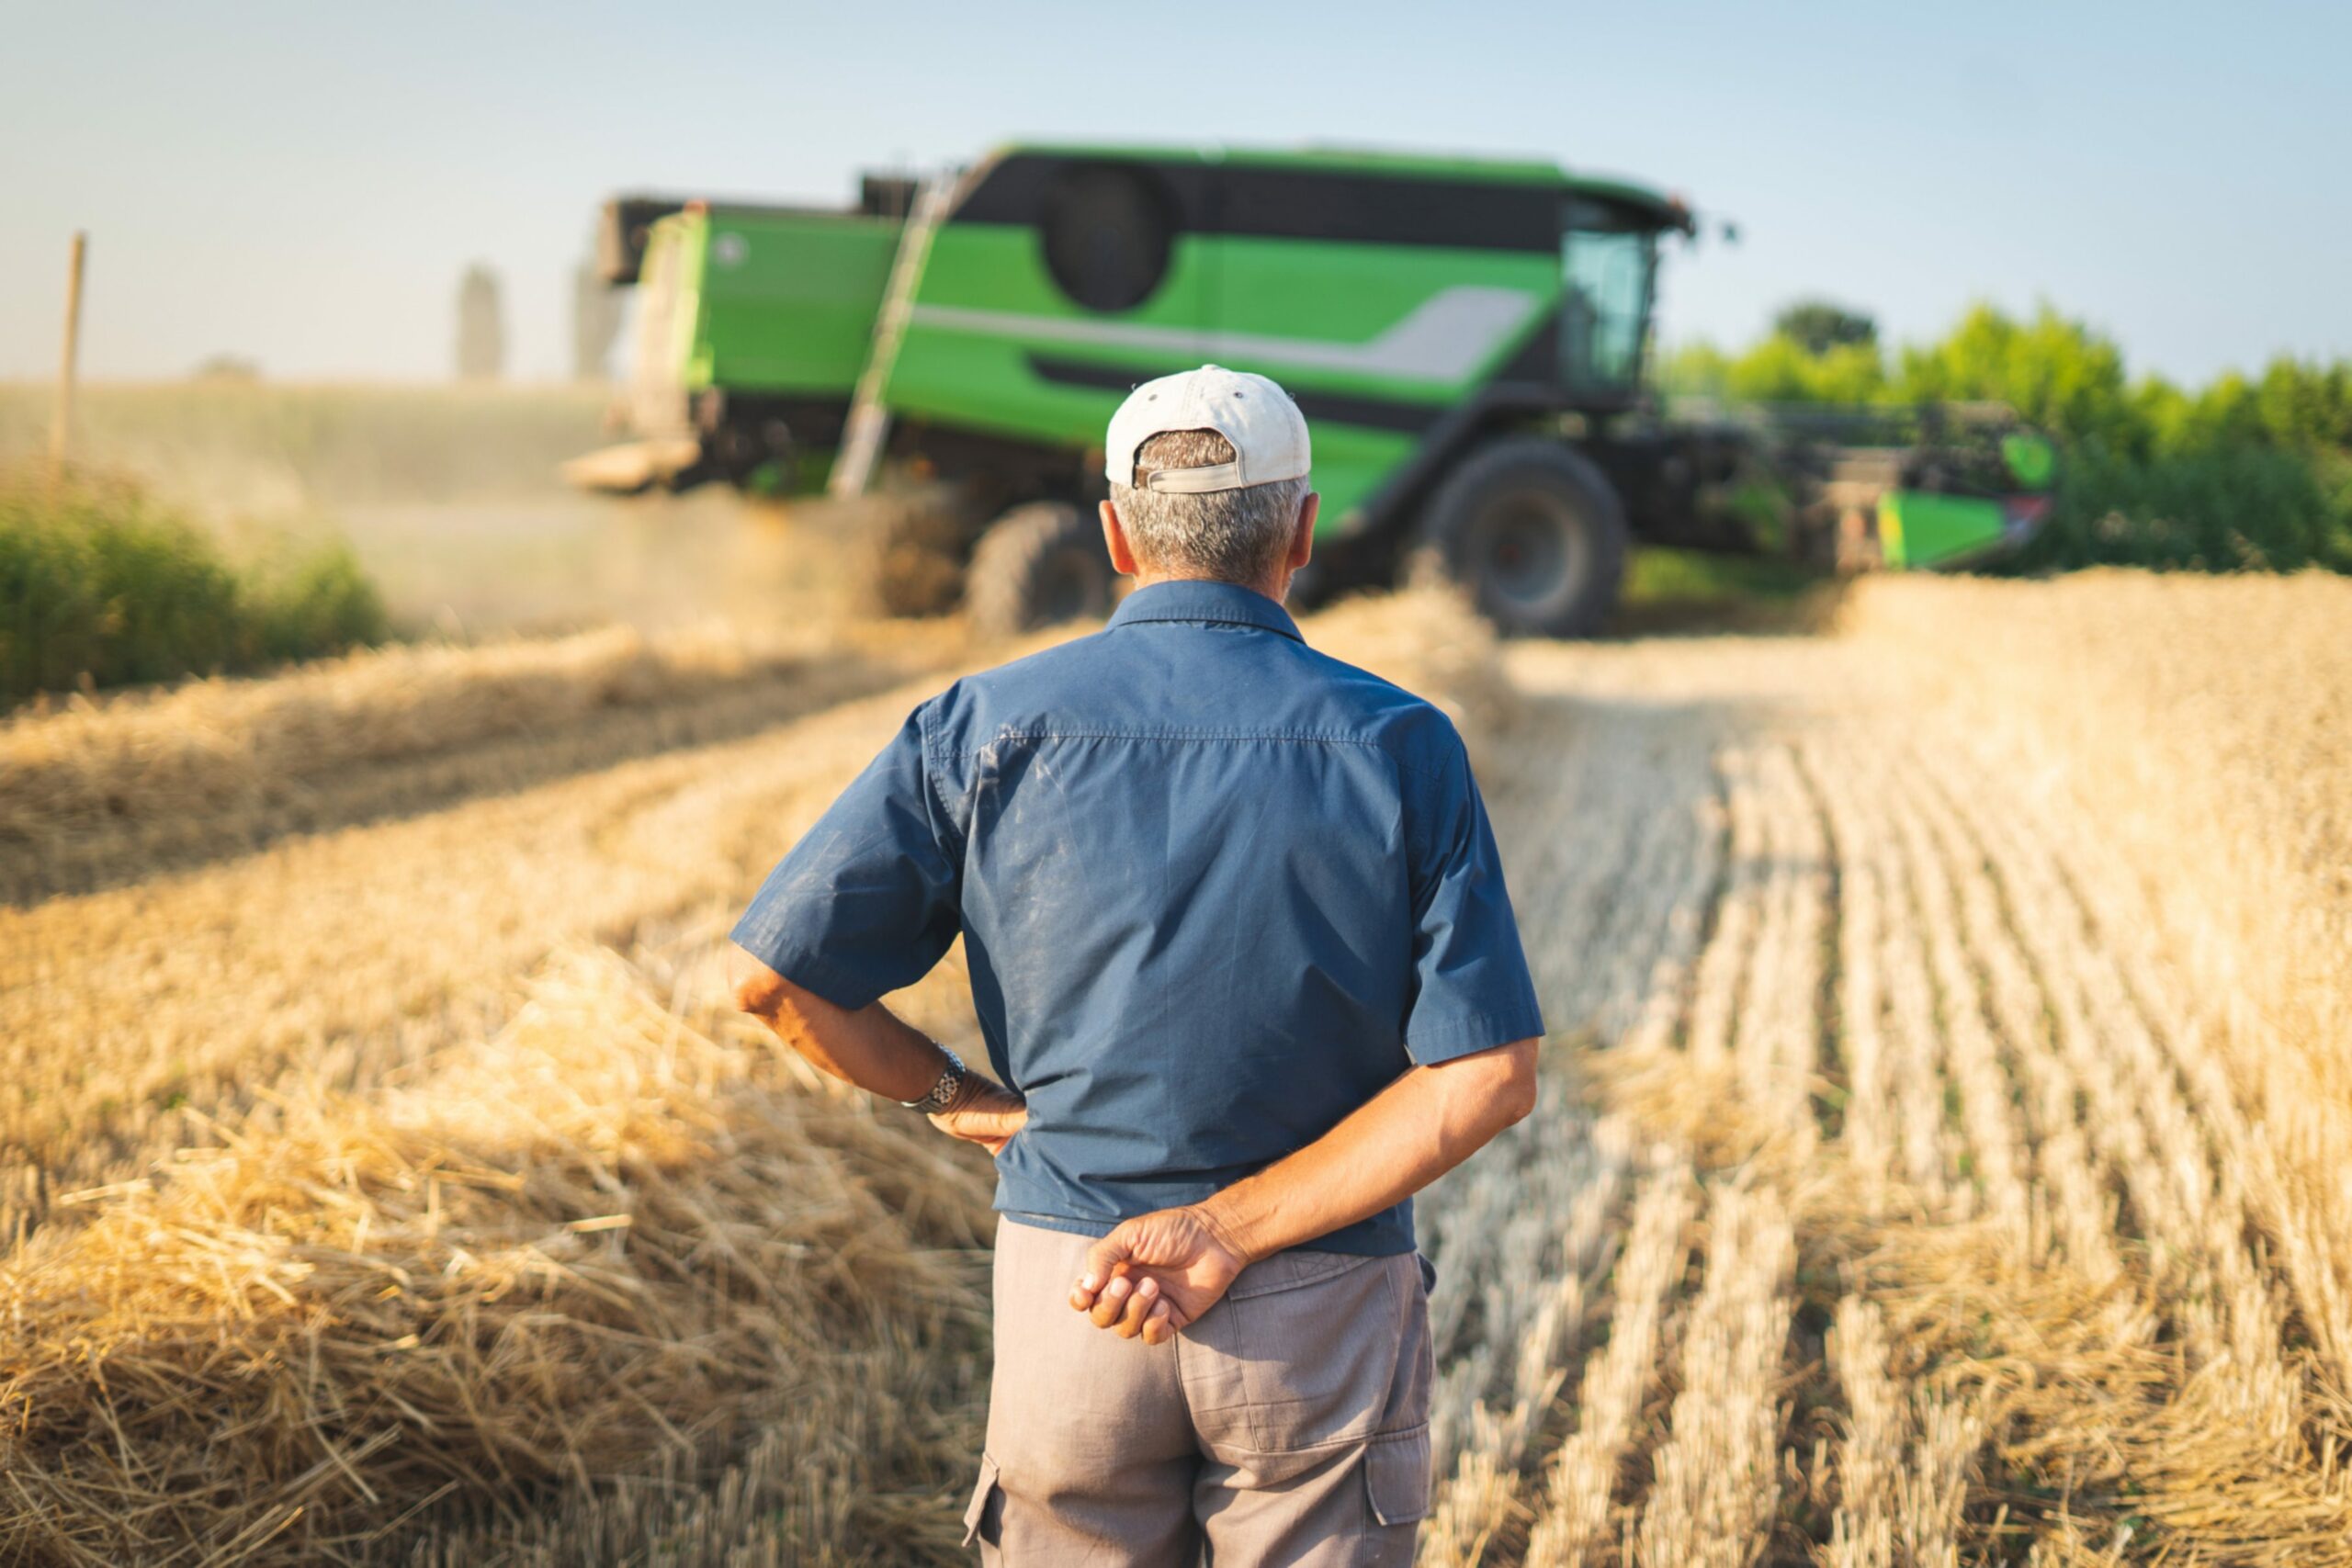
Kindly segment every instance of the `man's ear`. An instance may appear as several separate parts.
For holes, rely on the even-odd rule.
[[[1315,524],[1319,509],[1319,494],[1310,491],[1302,502],[1294,536],[1286,558],[1286,567],[1293,572],[1304,569],[1310,559],[1313,547]]]
[[[1121,575],[1132,577],[1138,575],[1136,558],[1125,535],[1123,523],[1117,514],[1112,502],[1107,499],[1099,503],[1099,513],[1107,551],[1114,570]]]

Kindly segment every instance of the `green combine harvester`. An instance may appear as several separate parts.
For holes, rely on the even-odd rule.
[[[988,629],[1012,631],[1107,608],[1114,587],[1090,505],[1105,492],[1099,441],[1113,409],[1136,382],[1209,361],[1270,375],[1292,391],[1310,422],[1323,513],[1309,593],[1391,582],[1424,561],[1464,583],[1499,627],[1518,634],[1590,635],[1614,604],[1629,542],[1798,558],[1834,567],[1933,567],[1979,559],[2020,542],[2047,510],[2050,446],[2001,410],[1960,408],[1667,422],[1643,389],[1661,241],[1697,231],[1680,201],[1636,185],[1569,174],[1550,164],[1315,152],[1174,151],[1019,145],[934,181],[866,177],[856,207],[840,210],[628,196],[606,204],[601,243],[604,276],[639,293],[624,416],[631,440],[569,466],[577,483],[618,491],[719,480],[772,492],[878,496],[865,534],[875,606],[893,614],[942,613],[962,601]]]

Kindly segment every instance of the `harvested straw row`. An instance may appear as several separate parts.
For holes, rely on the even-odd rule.
[[[1916,1385],[1907,1392],[1894,1381],[1883,1314],[1875,1304],[1851,1295],[1839,1302],[1829,1357],[1849,1404],[1846,1427],[1838,1453],[1840,1495],[1826,1560],[1829,1568],[1945,1568],[1961,1561],[1962,1510],[1984,1430],[1973,1408]]]
[[[1635,1538],[1635,1560],[1645,1568],[1748,1568],[1768,1540],[1780,1495],[1780,1433],[1782,1418],[1776,1393],[1792,1305],[1788,1291],[1794,1260],[1792,1230],[1775,1199],[1727,1185],[1714,1189],[1710,1206],[1705,1249],[1705,1280],[1686,1327],[1668,1438],[1655,1456],[1655,1479]]]
[[[1834,1070],[1842,1077],[1843,1096],[1837,1119],[1838,1152],[1864,1179],[1858,1198],[1875,1215],[1883,1215],[1897,1199],[1893,1180],[1902,1140],[1896,1119],[1895,1065],[1883,1020],[1887,1007],[1880,957],[1887,924],[1899,918],[1899,890],[1885,886],[1880,859],[1864,849],[1874,823],[1866,824],[1859,810],[1854,779],[1843,756],[1816,740],[1808,749],[1807,762],[1813,784],[1826,810],[1826,847],[1836,874],[1838,949],[1835,964]]]
[[[1764,1116],[1781,1123],[1795,1145],[1791,1156],[1800,1158],[1817,1134],[1809,1098],[1819,1071],[1820,1022],[1815,1013],[1823,981],[1824,845],[1821,815],[1787,746],[1775,743],[1754,753],[1752,784],[1762,831],[1767,872],[1763,914],[1738,1014],[1734,1050],[1747,1100]]]
[[[1616,1490],[1626,1453],[1636,1437],[1641,1412],[1658,1384],[1663,1326],[1680,1289],[1689,1254],[1684,1233],[1693,1213],[1688,1168],[1670,1164],[1646,1177],[1633,1209],[1629,1233],[1617,1267],[1609,1338],[1605,1349],[1587,1364],[1576,1402],[1577,1428],[1551,1462],[1541,1511],[1525,1557],[1530,1568],[1576,1568],[1614,1540],[1621,1526]]]
[[[2103,1485],[2126,1494],[2130,1510],[2187,1527],[2197,1540],[2258,1540],[2261,1534],[2242,1513],[2251,1497],[2211,1485],[2211,1469],[2249,1474],[2246,1447],[2268,1452],[2270,1507],[2283,1506],[2282,1540],[2297,1539],[2291,1517],[2326,1512],[2324,1473],[2312,1474],[2272,1437],[2301,1422],[2294,1382],[2278,1364],[2282,1327],[2239,1242],[2245,1221],[2221,1219],[2227,1186],[2183,1176],[2204,1165],[2209,1134],[2231,1121],[2228,1106],[2207,1107],[2204,1126],[2186,1114],[2166,1065],[2155,1059],[2133,1005],[2113,987],[2109,954],[2083,942],[2080,917],[2062,914],[2067,894],[2047,875],[2063,839],[2012,809],[1994,809],[1992,781],[1973,776],[1962,760],[1939,752],[1889,773],[1877,797],[1889,805],[1878,829],[1904,842],[1929,946],[1963,935],[1940,972],[1945,1017],[1954,1005],[1983,1005],[1984,1019],[2000,1021],[2006,1061],[2053,1134],[2061,1118],[2075,1137],[2049,1136],[2037,1152],[2068,1256],[2087,1255],[2096,1266],[2089,1313],[2067,1297],[2075,1372],[2001,1408],[2012,1462],[2065,1476],[2086,1510]],[[2120,1268],[2104,1234],[2117,1220],[2112,1205],[2084,1198],[2083,1147],[2075,1123],[2074,1069],[2088,1069],[2097,1138],[2136,1193],[2133,1217],[2155,1227],[2157,1273],[2137,1302],[2101,1288]],[[2052,1366],[2051,1324],[2037,1327],[2013,1265],[1977,1250],[2007,1231],[1999,1252],[2017,1257],[2016,1232],[1997,1216],[1932,1248],[1943,1290],[1957,1261],[2014,1293],[2003,1327],[2043,1338],[2028,1359]],[[1945,1457],[1916,1467],[1908,1517],[1957,1519],[1956,1503],[1922,1505],[1932,1476],[1960,1474],[1973,1422],[1955,1405],[1928,1404],[1917,1414],[1919,1438]],[[2168,1392],[2129,1359],[2148,1343],[2158,1302],[2185,1344],[2219,1359]],[[1939,1334],[1921,1335],[1908,1324],[1914,1351],[1931,1342],[1952,1375],[1978,1364]],[[2228,1409],[2234,1430],[2219,1450],[2210,1421]],[[2131,1441],[2119,1442],[2112,1423],[2137,1420]],[[1984,1126],[1963,1115],[1975,1158]],[[2145,1401],[2137,1418],[2120,1416],[2121,1400]],[[2056,1037],[2041,1023],[2045,1006],[2056,1020]]]
[[[492,1046],[466,1044],[467,1014],[446,1003],[411,1027],[361,1038],[324,1072],[304,1073],[267,1001],[339,978],[354,953],[343,930],[276,908],[224,934],[243,972],[173,971],[195,1039],[220,1032],[220,1082],[279,1079],[281,1092],[218,1100],[220,1127],[158,1172],[125,1156],[7,1262],[6,1468],[18,1478],[0,1555],[45,1562],[197,1560],[217,1549],[255,1560],[381,1560],[429,1522],[426,1560],[564,1562],[684,1549],[805,1562],[865,1557],[880,1540],[916,1554],[946,1555],[972,1437],[976,1295],[965,1257],[985,1222],[983,1165],[916,1126],[777,1085],[735,1033],[604,960],[560,971]],[[358,951],[448,995],[480,981],[482,1014],[497,1008],[496,970],[575,931],[677,929],[707,944],[730,905],[904,712],[895,697],[759,740],[342,839],[372,874],[358,877],[322,844],[205,878],[332,910],[356,882],[382,889]],[[1457,661],[1484,637],[1450,601],[1418,597],[1396,609],[1417,630],[1356,612],[1400,680],[1426,684],[1415,649]],[[158,945],[187,931],[170,889],[55,904],[26,919],[105,903]],[[972,1029],[952,964],[898,1000],[921,1025],[956,1040]],[[714,1474],[735,1435],[776,1418],[805,1436],[765,1442]],[[58,987],[35,1001],[60,1028],[96,998]],[[361,988],[349,1001],[399,1015],[413,1002]],[[482,846],[494,846],[507,885],[481,887]]]
[[[1900,840],[1890,832],[1883,815],[1861,829],[1859,849],[1870,858],[1879,887],[1889,903],[1889,918],[1881,924],[1878,953],[1863,960],[1878,968],[1876,988],[1885,998],[1884,1026],[1894,1048],[1894,1100],[1902,1152],[1901,1179],[1925,1212],[1946,1218],[1962,1218],[1973,1208],[1973,1191],[1959,1176],[1968,1156],[1959,1130],[1947,1123],[1945,1088],[1950,1043],[1938,1022],[1934,986],[1907,867],[1902,860]]]
[[[1837,1456],[1840,1493],[1826,1561],[1830,1568],[1895,1568],[1896,1506],[1894,1495],[1907,1444],[1902,1393],[1892,1379],[1883,1312],[1860,1297],[1841,1300],[1830,1341],[1831,1361],[1846,1400],[1845,1431]]]
[[[1425,1567],[1477,1562],[1494,1539],[1528,1512],[1514,1500],[1532,1461],[1550,1438],[1557,1395],[1580,1359],[1583,1322],[1614,1250],[1613,1231],[1623,1219],[1623,1190],[1632,1154],[1622,1121],[1599,1123],[1569,1094],[1556,1091],[1537,1113],[1487,1149],[1473,1169],[1426,1196],[1438,1213],[1446,1288],[1441,1297],[1449,1332],[1442,1346],[1431,1427],[1438,1495],[1419,1554]]]
[[[2267,1450],[2285,1479],[2306,1468],[2310,1449],[2301,1433],[2312,1416],[2308,1372],[2286,1360],[2287,1314],[2282,1290],[2245,1245],[2255,1227],[2237,1182],[2222,1179],[2212,1145],[2234,1122],[2228,1102],[2191,1109],[2183,1086],[2154,1043],[2133,1000],[2120,991],[2108,953],[2085,944],[2080,915],[2066,887],[2049,878],[2051,860],[2018,845],[2016,824],[1963,807],[2010,895],[2019,928],[2045,949],[2051,969],[2065,968],[2080,986],[2059,986],[2062,1045],[2073,1018],[2075,1050],[2097,1048],[2109,1071],[2090,1085],[2100,1137],[2109,1139],[2138,1221],[2154,1243],[2154,1280],[2188,1364],[2183,1400],[2226,1408],[2244,1440]]]
[[[1840,976],[1851,1019],[1863,1002],[1894,988],[1907,998],[1902,1026],[1917,1041],[1923,999],[1958,1103],[1957,1140],[1967,1156],[1967,1180],[1948,1185],[1940,1161],[1931,1171],[1957,1215],[1990,1211],[2011,1236],[2021,1257],[2032,1251],[2034,1203],[2022,1170],[2021,1136],[2011,1102],[2010,1064],[1987,1019],[1975,967],[1962,944],[1951,874],[1942,858],[1924,846],[1925,829],[1897,795],[1914,785],[1887,766],[1883,747],[1859,745],[1844,737],[1816,740],[1808,747],[1808,770],[1838,825],[1837,840],[1855,860],[1839,874],[1854,922],[1881,934],[1889,923],[1918,934],[1897,947],[1906,978],[1892,987],[1880,954],[1856,949]],[[1883,1213],[1899,1201],[1887,1184],[1898,1180],[1877,1122],[1883,1113],[1883,1067],[1872,1061],[1867,1097],[1863,1072],[1854,1072],[1853,1124],[1848,1141],[1856,1168],[1872,1179],[1871,1201]],[[1915,1158],[1925,1164],[1924,1097],[1915,1092],[1905,1099]],[[1878,1021],[1871,1020],[1857,1062],[1874,1057]]]
[[[889,684],[953,657],[959,638],[950,626],[895,631],[887,638],[853,626],[757,637],[718,624],[651,638],[623,626],[548,640],[514,640],[472,647],[407,647],[364,652],[262,680],[204,680],[163,692],[90,702],[0,723],[0,897],[22,900],[152,873],[159,866],[243,851],[286,834],[416,811],[489,788],[507,789],[662,749],[726,739]]]
[[[1430,1190],[1416,1204],[1430,1254],[1440,1265],[1447,1287],[1432,1306],[1432,1337],[1442,1363],[1432,1412],[1432,1448],[1438,1473],[1447,1473],[1466,1443],[1517,1464],[1551,1400],[1547,1383],[1577,1334],[1589,1280],[1603,1261],[1629,1151],[1623,1123],[1595,1126],[1589,1113],[1568,1094],[1559,1092],[1488,1149],[1480,1164]],[[1565,1063],[1545,1076],[1566,1078]]]
[[[89,1564],[223,1552],[254,1562],[361,1556],[431,1499],[454,1492],[520,1499],[531,1486],[634,1472],[664,1449],[679,1462],[726,1446],[749,1421],[775,1416],[805,1383],[835,1398],[950,1338],[976,1334],[974,1280],[937,1248],[976,1246],[989,1224],[968,1161],[922,1129],[816,1087],[776,1078],[774,1053],[728,1042],[665,1000],[663,986],[605,955],[560,964],[508,1031],[370,1103],[334,1099],[287,1107],[285,1126],[184,1156],[161,1175],[87,1200],[97,1213],[74,1234],[38,1237],[0,1272],[0,1398],[9,1487],[0,1497],[0,1558]]]
[[[2085,878],[2112,919],[2102,930],[2123,936],[2158,918],[2184,993],[2202,999],[2200,1020],[2261,1130],[2262,1186],[2301,1213],[2278,1217],[2301,1308],[2333,1360],[2338,1383],[2352,1382],[2351,1195],[2335,1178],[2352,1133],[2352,1074],[2338,1046],[2352,1021],[2352,582],[2323,573],[2219,580],[2098,571],[2052,584],[1912,581],[1868,583],[1849,606],[1856,634],[1926,689],[1948,688],[1957,740],[2000,775],[2046,779],[2097,831],[2107,864]]]
[[[1922,784],[1905,799],[1917,808],[1936,854],[1950,867],[1956,886],[1963,943],[2031,1131],[2033,1178],[2029,1198],[2040,1213],[2033,1256],[2045,1260],[2054,1254],[2076,1273],[2099,1285],[2116,1280],[2123,1268],[2115,1242],[2120,1229],[2115,1176],[2086,1134],[2077,1110],[2081,1087],[2052,1039],[2045,999],[2007,914],[1982,848],[1956,821],[1940,790]]]
[[[1440,1297],[1439,1495],[1419,1553],[1427,1568],[1514,1560],[1543,1505],[1546,1473],[1577,1414],[1557,1396],[1577,1380],[1586,1345],[1581,1318],[1611,1323],[1611,1345],[1623,1345],[1626,1307],[1602,1289],[1633,1156],[1620,1121],[1589,1122],[1569,1062],[1558,1057],[1538,1114],[1433,1192],[1424,1206],[1445,1273]],[[1703,728],[1582,701],[1573,690],[1545,684],[1541,669],[1521,691],[1529,712],[1507,738],[1490,780],[1499,829],[1513,850],[1513,889],[1547,1014],[1557,1030],[1621,1029],[1648,1013],[1657,990],[1678,991],[1711,875],[1704,852],[1715,839]],[[1661,753],[1696,763],[1690,773],[1659,777]]]
[[[1763,828],[1744,753],[1734,750],[1718,759],[1724,787],[1727,841],[1724,888],[1713,912],[1713,934],[1698,962],[1694,994],[1683,1047],[1698,1071],[1720,1074],[1729,1064],[1741,990],[1747,982],[1757,931],[1761,922],[1769,858],[1764,849]]]
[[[755,884],[767,861],[876,748],[921,693],[905,689],[745,742],[657,758],[399,823],[301,840],[187,876],[0,913],[0,1149],[39,1173],[39,1186],[6,1192],[0,1207],[38,1224],[58,1191],[101,1185],[196,1134],[185,1112],[233,1117],[263,1089],[299,1094],[309,1082],[363,1088],[393,1068],[492,1029],[512,1010],[514,981],[565,943],[609,942],[685,919],[717,919]]]
[[[1713,725],[1695,716],[1593,698],[1577,689],[1591,666],[1521,660],[1517,672],[1531,721],[1511,734],[1488,778],[1538,988],[1555,1030],[1616,1040],[1679,992],[1679,974],[1696,953],[1720,856],[1721,814],[1711,758]]]
[[[933,682],[930,680],[738,742],[665,755],[392,824],[285,842],[265,854],[152,884],[0,912],[0,1236],[46,1217],[54,1193],[101,1185],[192,1135],[182,1111],[233,1115],[260,1088],[367,1084],[389,1068],[494,1026],[510,1010],[512,982],[562,943],[612,942],[680,922],[724,920],[797,832],[873,754]],[[1340,656],[1381,663],[1394,677],[1447,701],[1453,679],[1476,687],[1479,649],[1492,662],[1493,637],[1455,599],[1427,592],[1310,619],[1308,634]],[[1455,703],[1470,736],[1498,699]]]

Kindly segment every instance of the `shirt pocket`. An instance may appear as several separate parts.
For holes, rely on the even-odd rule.
[[[1412,1312],[1419,1273],[1413,1258],[1295,1252],[1278,1255],[1245,1271],[1227,1296],[1179,1337],[1179,1365],[1199,1438],[1215,1457],[1271,1483],[1302,1467],[1283,1460],[1314,1460],[1331,1448],[1427,1422],[1427,1385],[1420,1373],[1425,1335],[1408,1331],[1426,1317]]]

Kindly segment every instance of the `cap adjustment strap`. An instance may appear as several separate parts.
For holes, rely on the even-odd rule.
[[[1200,494],[1243,488],[1242,464],[1235,461],[1204,467],[1159,469],[1151,473],[1140,487],[1159,493]]]

